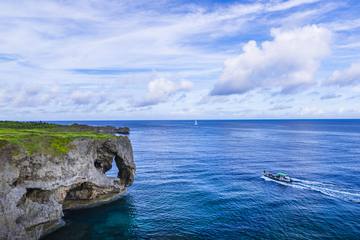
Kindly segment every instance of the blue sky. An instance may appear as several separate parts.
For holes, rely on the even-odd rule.
[[[24,120],[109,119],[236,119],[259,118],[360,118],[360,1],[353,0],[223,1],[86,1],[5,1],[0,1],[0,119]]]

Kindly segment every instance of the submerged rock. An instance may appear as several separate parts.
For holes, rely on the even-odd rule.
[[[0,143],[0,239],[37,239],[49,232],[63,225],[62,217],[64,209],[70,209],[82,207],[87,207],[113,200],[119,197],[134,181],[135,167],[130,140],[125,136],[95,139],[87,138],[75,139],[69,143],[69,151],[60,155],[54,155],[44,152],[36,152],[31,154],[20,146],[5,142]],[[114,159],[119,170],[118,179],[105,176],[105,172],[111,168]]]

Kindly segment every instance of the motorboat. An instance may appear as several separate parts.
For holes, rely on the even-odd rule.
[[[279,172],[275,174],[270,172],[264,171],[263,173],[263,177],[264,176],[273,180],[281,182],[291,183],[292,181],[292,179],[288,176],[289,175],[283,172]]]

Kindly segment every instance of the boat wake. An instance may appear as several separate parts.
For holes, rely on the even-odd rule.
[[[325,195],[336,198],[351,202],[360,203],[360,192],[358,191],[353,191],[348,189],[340,188],[338,186],[331,184],[324,183],[313,181],[304,180],[295,178],[292,178],[293,182],[291,183],[282,182],[274,180],[264,176],[262,176],[263,179],[267,181],[272,181],[277,183],[280,184],[292,187],[305,190],[309,190],[319,192]]]

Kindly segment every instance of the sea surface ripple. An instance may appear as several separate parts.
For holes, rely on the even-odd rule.
[[[240,121],[198,121],[199,125],[194,127],[194,121],[105,121],[79,122],[94,125],[130,126],[137,169],[135,184],[129,188],[127,195],[115,202],[91,209],[72,211],[65,214],[66,226],[49,235],[45,239],[223,239],[360,239],[360,120],[242,120]],[[293,184],[281,184],[261,176],[263,170],[284,171],[294,178]],[[118,170],[114,167],[107,174],[116,176]]]

